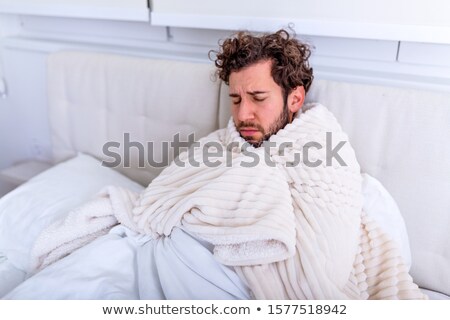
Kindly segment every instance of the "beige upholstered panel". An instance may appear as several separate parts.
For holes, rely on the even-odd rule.
[[[406,221],[412,252],[412,267],[411,272],[416,282],[423,287],[450,295],[450,94],[357,84],[327,81],[316,81],[307,96],[307,101],[317,101],[325,105],[334,113],[349,136],[363,170],[379,179],[396,200]],[[227,96],[228,88],[223,83],[221,91],[221,124],[229,117],[230,100]]]
[[[182,141],[187,141],[188,134],[196,132],[196,139],[209,133],[217,128],[218,101],[220,82],[213,82],[211,65],[203,64],[158,60],[102,54],[75,52],[60,52],[51,55],[48,60],[49,84],[49,108],[54,156],[56,162],[72,156],[78,151],[84,152],[109,161],[114,161],[113,157],[105,155],[102,149],[105,143],[113,141],[121,144],[120,148],[110,147],[110,151],[123,153],[125,144],[124,134],[129,133],[129,142],[141,142],[145,147],[144,154],[153,148],[147,148],[148,142],[154,142],[154,160],[161,163],[162,141],[173,141],[173,135],[180,132]],[[123,160],[119,170],[143,184],[147,184],[160,172],[161,168],[151,167],[144,161],[147,169],[136,169],[139,163],[138,147],[131,147],[130,165],[135,168],[124,168]]]

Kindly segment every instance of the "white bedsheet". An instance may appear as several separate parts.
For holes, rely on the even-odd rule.
[[[98,239],[38,273],[24,282],[4,297],[4,299],[249,299],[249,292],[233,270],[218,263],[213,256],[208,245],[199,242],[180,229],[175,229],[170,237],[152,240],[145,236],[135,234],[124,226],[119,226],[112,229],[110,233]]]
[[[24,281],[26,276],[25,272],[18,269],[0,252],[0,298],[10,291],[19,284]]]

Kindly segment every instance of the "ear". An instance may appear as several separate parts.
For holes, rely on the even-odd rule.
[[[305,91],[303,86],[298,86],[289,94],[288,99],[288,107],[290,112],[294,114],[301,109],[305,99]]]

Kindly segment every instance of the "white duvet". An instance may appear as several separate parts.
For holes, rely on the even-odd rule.
[[[0,262],[0,297],[7,299],[245,299],[249,298],[248,290],[232,270],[216,262],[211,252],[212,248],[206,243],[201,243],[179,229],[175,230],[170,238],[148,241],[148,238],[135,234],[123,226],[114,227],[109,233],[24,281],[26,272],[25,265],[30,250],[29,245],[43,228],[62,215],[61,211],[62,205],[47,207],[47,203],[55,203],[55,192],[60,192],[59,203],[67,202],[67,211],[73,207],[74,199],[65,195],[79,195],[90,192],[92,196],[100,189],[101,185],[114,183],[128,187],[133,187],[126,179],[109,169],[101,166],[98,161],[85,155],[80,156],[59,165],[14,191],[7,197],[0,199],[0,250],[6,253],[9,259],[3,258]],[[368,214],[381,213],[382,216],[373,216],[400,246],[404,260],[410,262],[410,254],[405,226],[395,202],[379,182],[367,175],[363,175],[364,206]],[[54,190],[52,199],[44,201],[40,192],[43,187]],[[88,200],[88,196],[75,200],[80,204]],[[23,222],[19,225],[10,222],[19,221]],[[143,187],[133,186],[138,191]],[[26,198],[28,202],[20,201]]]
[[[18,269],[3,255],[0,252],[0,298],[6,294],[14,288],[19,284],[25,280],[26,274],[25,272]]]
[[[110,233],[101,237],[70,255],[46,268],[20,285],[4,297],[4,299],[249,299],[248,289],[243,285],[233,270],[217,262],[206,244],[202,244],[180,229],[176,229],[170,237],[153,240],[134,233],[125,227],[119,226],[112,229]]]

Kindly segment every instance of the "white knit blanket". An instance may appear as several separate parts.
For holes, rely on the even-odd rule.
[[[420,299],[425,297],[413,282],[394,244],[362,210],[361,178],[359,165],[347,137],[332,114],[321,104],[310,104],[291,123],[270,138],[270,148],[241,148],[246,143],[239,135],[231,118],[227,128],[219,130],[200,140],[200,146],[184,153],[166,169],[139,195],[117,187],[107,187],[98,198],[69,214],[66,220],[52,226],[40,236],[33,250],[33,266],[37,271],[97,237],[119,222],[136,231],[156,238],[170,235],[174,227],[180,227],[215,246],[214,255],[223,264],[233,266],[243,281],[248,284],[255,298],[266,299]],[[345,144],[338,152],[345,165],[334,159],[326,159],[332,149],[341,142]],[[204,161],[207,146],[209,151],[208,161]],[[308,159],[304,159],[305,149],[308,149]]]

